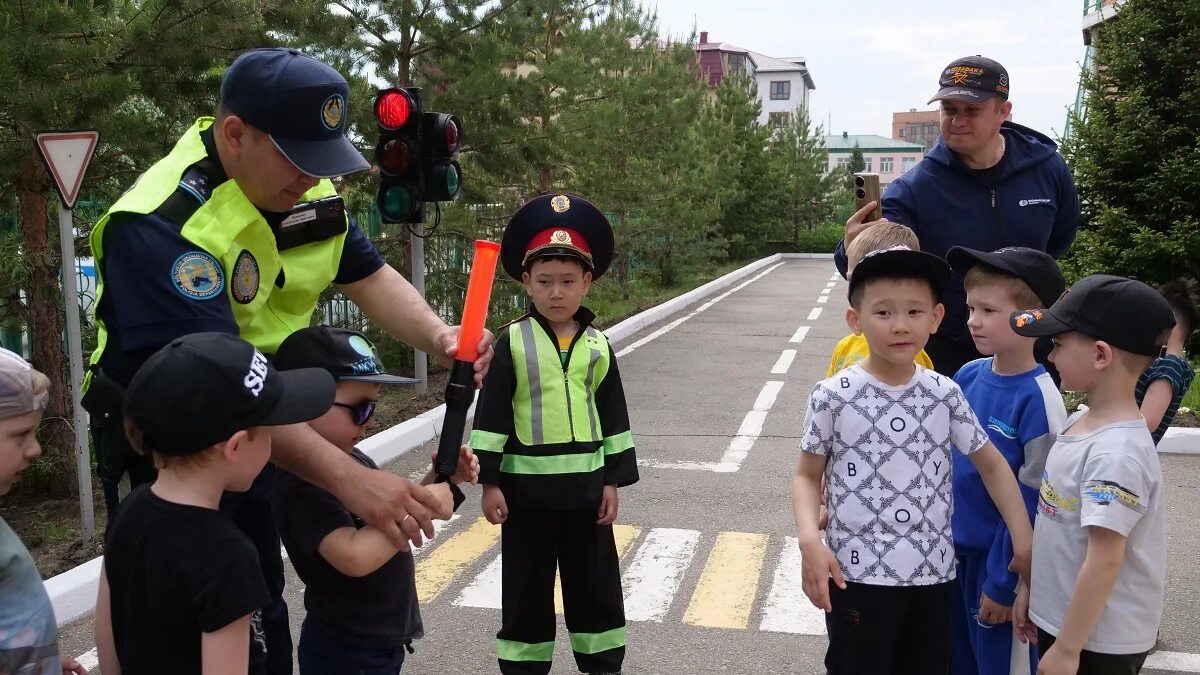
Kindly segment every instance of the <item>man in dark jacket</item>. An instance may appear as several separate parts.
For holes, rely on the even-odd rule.
[[[1055,143],[1037,131],[1006,121],[1011,111],[1008,73],[999,63],[978,55],[955,60],[942,71],[937,94],[930,101],[940,101],[941,137],[916,167],[890,184],[882,200],[883,218],[913,228],[924,251],[943,257],[953,245],[988,251],[1013,246],[1024,246],[1042,250],[1057,258],[1067,251],[1075,236],[1081,210],[1073,178]],[[945,320],[925,348],[938,372],[953,376],[964,363],[979,357],[966,326],[967,314],[962,276],[955,274],[944,291]],[[846,272],[845,246],[860,233],[877,222],[861,222],[874,206],[873,202],[849,219],[845,238],[835,251],[835,263],[843,276]]]

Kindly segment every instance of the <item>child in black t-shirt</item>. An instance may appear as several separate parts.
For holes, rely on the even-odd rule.
[[[94,625],[101,668],[106,675],[215,674],[248,673],[251,637],[261,641],[261,630],[252,627],[252,615],[269,601],[254,545],[217,507],[225,491],[246,491],[270,458],[271,426],[301,423],[323,414],[333,400],[334,384],[327,372],[317,369],[278,373],[253,345],[227,333],[198,333],[175,340],[144,362],[127,390],[124,413],[127,434],[135,450],[152,453],[159,473],[155,483],[137,488],[125,501],[107,536]]]
[[[272,509],[282,541],[304,586],[305,616],[297,650],[300,675],[329,675],[335,673],[398,674],[413,640],[423,636],[412,553],[397,549],[385,533],[364,523],[329,492],[282,470],[276,477],[272,495]],[[368,456],[356,448],[371,420],[382,384],[412,384],[415,380],[385,373],[374,346],[359,332],[319,325],[294,332],[280,346],[273,360],[277,367],[285,371],[293,368],[320,367],[337,379],[335,400],[324,415],[308,423],[317,433],[367,467],[379,469]],[[462,447],[457,471],[448,484],[435,484],[432,471],[421,482],[435,489],[448,506],[458,507],[464,497],[454,483],[478,480],[478,462],[468,448]]]

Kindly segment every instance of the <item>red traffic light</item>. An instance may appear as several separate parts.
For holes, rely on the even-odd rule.
[[[385,130],[395,130],[405,125],[411,116],[414,108],[412,100],[406,92],[398,89],[388,89],[380,93],[376,100],[375,107],[375,114],[379,124]]]
[[[452,117],[446,124],[445,134],[446,146],[447,152],[451,154],[458,151],[459,137],[459,131],[457,123]]]

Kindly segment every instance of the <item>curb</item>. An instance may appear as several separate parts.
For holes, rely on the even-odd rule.
[[[1167,454],[1200,455],[1200,428],[1170,427],[1158,445],[1158,453]]]
[[[730,286],[745,277],[781,259],[832,259],[832,254],[796,254],[788,253],[769,256],[718,278],[682,295],[662,303],[633,316],[604,331],[610,342],[618,342],[717,291]],[[364,439],[357,447],[382,467],[440,435],[446,410],[444,403],[419,415]],[[50,597],[59,627],[93,614],[102,557],[98,557],[44,581],[44,586]],[[474,402],[467,414],[473,414]]]

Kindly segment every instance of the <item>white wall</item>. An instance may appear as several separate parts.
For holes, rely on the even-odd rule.
[[[798,108],[809,109],[809,91],[805,86],[803,74],[799,71],[786,71],[784,72],[759,72],[756,76],[758,88],[758,96],[762,105],[761,113],[758,121],[760,125],[767,125],[770,112],[786,112],[795,115]],[[771,100],[770,95],[770,85],[771,81],[791,81],[790,98],[786,100]]]

